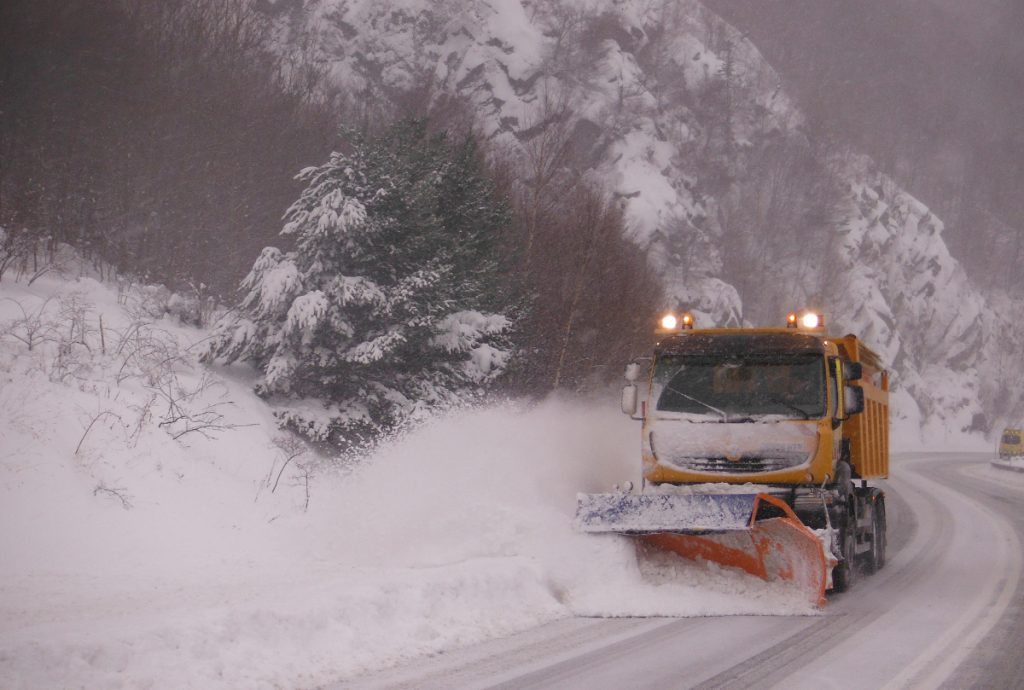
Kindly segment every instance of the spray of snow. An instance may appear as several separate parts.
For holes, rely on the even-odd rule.
[[[577,492],[603,491],[618,482],[638,479],[639,430],[614,409],[563,401],[550,401],[533,409],[505,406],[465,413],[439,420],[380,451],[371,461],[337,487],[336,501],[321,502],[315,522],[330,528],[314,541],[358,564],[413,568],[435,568],[477,560],[510,559],[533,567],[539,584],[566,615],[691,615],[806,611],[785,591],[744,575],[724,574],[709,566],[669,562],[673,577],[661,577],[655,568],[642,575],[637,566],[633,543],[625,539],[577,534],[571,528]],[[337,530],[333,526],[358,524],[359,530]]]

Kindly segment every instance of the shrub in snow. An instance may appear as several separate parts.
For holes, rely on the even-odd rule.
[[[409,120],[374,138],[355,137],[350,153],[334,153],[326,164],[305,169],[298,175],[308,186],[287,212],[282,235],[294,239],[294,251],[265,248],[242,283],[245,295],[238,310],[219,322],[207,358],[223,362],[244,361],[254,365],[264,374],[256,389],[263,396],[293,399],[279,415],[284,424],[317,440],[344,446],[367,441],[432,409],[459,404],[477,396],[504,371],[511,354],[507,336],[509,291],[502,289],[502,269],[498,243],[509,220],[508,210],[495,194],[472,137],[453,144],[444,134],[431,135],[422,123]]]

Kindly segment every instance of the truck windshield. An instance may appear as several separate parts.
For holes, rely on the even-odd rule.
[[[756,417],[771,416],[804,419],[824,417],[826,407],[825,360],[821,355],[805,354],[760,356],[751,353],[725,359],[698,355],[662,356],[655,366],[654,382],[657,410],[662,411],[705,415],[716,419],[707,421],[750,421]]]

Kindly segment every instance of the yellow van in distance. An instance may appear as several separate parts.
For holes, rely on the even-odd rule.
[[[1024,455],[1024,430],[1017,428],[1005,428],[1000,439],[998,454],[1000,458],[1016,457]]]

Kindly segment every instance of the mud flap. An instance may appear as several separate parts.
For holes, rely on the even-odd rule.
[[[806,594],[809,602],[819,607],[824,605],[829,572],[829,565],[822,542],[816,534],[802,523],[785,501],[770,494],[595,494],[578,496],[577,529],[586,532],[611,532],[638,536],[645,542],[691,559],[703,559],[726,566],[738,568],[768,581],[791,581]]]

